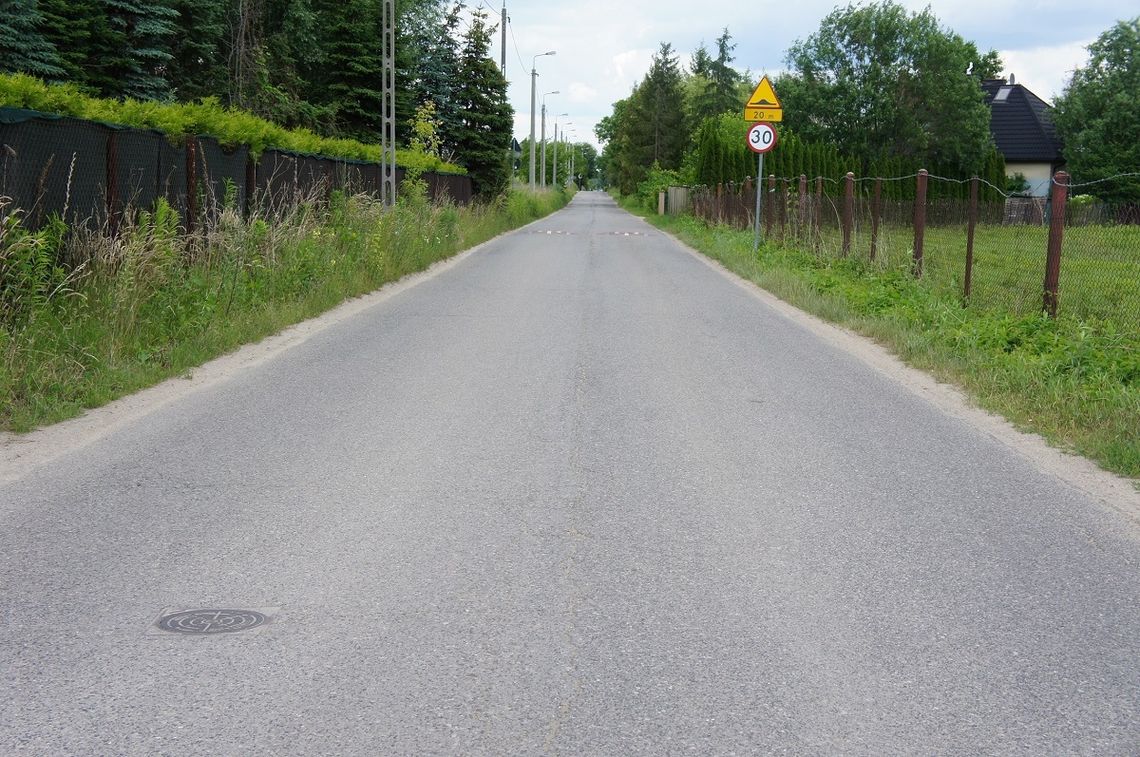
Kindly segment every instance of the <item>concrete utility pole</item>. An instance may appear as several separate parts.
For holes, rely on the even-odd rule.
[[[552,182],[553,186],[558,186],[557,170],[558,166],[558,145],[559,139],[558,118],[564,116],[568,116],[568,113],[565,113],[556,115],[553,142],[553,177]]]
[[[506,4],[506,0],[503,1],[501,20],[501,68],[505,78],[506,75],[507,63],[507,28],[508,20]]]
[[[530,187],[532,191],[536,189],[536,136],[535,132],[536,120],[536,81],[537,77],[536,66],[537,57],[551,56],[556,54],[556,51],[549,51],[544,53],[534,56],[532,60],[531,85],[531,116],[530,139],[530,155],[529,178]]]
[[[545,100],[546,96],[551,95],[559,94],[558,90],[553,92],[544,93],[542,100],[542,116],[541,135],[542,147],[541,156],[542,160],[541,179],[541,184],[544,189],[546,186],[546,148],[545,127],[546,109]]]
[[[383,92],[381,122],[382,127],[381,188],[382,203],[390,208],[396,203],[396,128],[395,87],[395,0],[382,0],[381,31],[381,53],[383,62],[382,81]]]

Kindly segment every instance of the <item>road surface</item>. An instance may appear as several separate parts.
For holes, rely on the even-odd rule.
[[[1140,748],[1140,536],[1135,520],[1039,469],[991,435],[945,412],[766,304],[600,194],[583,193],[566,210],[488,245],[456,265],[226,380],[189,394],[0,487],[0,754],[637,754],[641,753],[954,754],[1136,753]],[[246,632],[193,635],[156,630],[163,614],[199,608],[259,610],[269,622]]]

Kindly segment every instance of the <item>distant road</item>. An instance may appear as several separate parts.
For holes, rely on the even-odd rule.
[[[0,754],[726,754],[1135,754],[1140,748],[1140,530],[1136,522],[1034,467],[987,434],[952,416],[767,305],[598,193],[582,193],[566,210],[487,246],[439,274],[222,383],[196,391],[0,489]],[[157,630],[158,616],[195,608],[255,610],[269,623],[238,633],[193,635]],[[209,630],[236,620],[218,615],[168,621]]]

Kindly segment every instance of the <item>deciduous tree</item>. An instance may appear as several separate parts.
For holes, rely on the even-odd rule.
[[[980,169],[990,146],[989,117],[979,80],[995,75],[1001,64],[995,52],[980,53],[974,44],[941,26],[929,9],[915,13],[890,0],[837,9],[822,20],[819,31],[792,46],[786,58],[790,71],[775,83],[784,108],[787,126],[807,140],[833,142],[843,151],[869,161],[882,154],[903,156],[950,168],[962,174]]]
[[[1089,64],[1076,70],[1063,94],[1056,103],[1055,122],[1064,145],[1063,154],[1076,181],[1103,180],[1118,174],[1140,171],[1140,17],[1125,21],[1120,21],[1089,46]],[[1140,202],[1140,178],[1133,176],[1104,181],[1090,191],[1110,201]]]

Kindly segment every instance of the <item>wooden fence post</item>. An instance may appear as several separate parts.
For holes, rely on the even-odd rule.
[[[1069,175],[1064,171],[1058,171],[1053,178],[1050,203],[1050,225],[1044,286],[1044,309],[1052,318],[1057,316],[1059,302],[1059,276],[1069,180]]]
[[[854,209],[854,176],[853,172],[848,172],[845,177],[843,213],[842,222],[842,256],[846,257],[850,254]]]
[[[972,288],[972,276],[975,235],[977,221],[978,207],[979,177],[975,176],[970,180],[966,260],[966,264],[964,280],[964,306],[968,304]]]
[[[921,278],[923,271],[923,249],[926,218],[926,200],[929,175],[927,169],[922,169],[918,172],[914,214],[914,239],[913,262],[913,273],[916,278]]]
[[[871,232],[871,237],[870,260],[874,262],[877,255],[878,239],[881,210],[882,184],[882,177],[877,177],[875,181],[872,205]]]

